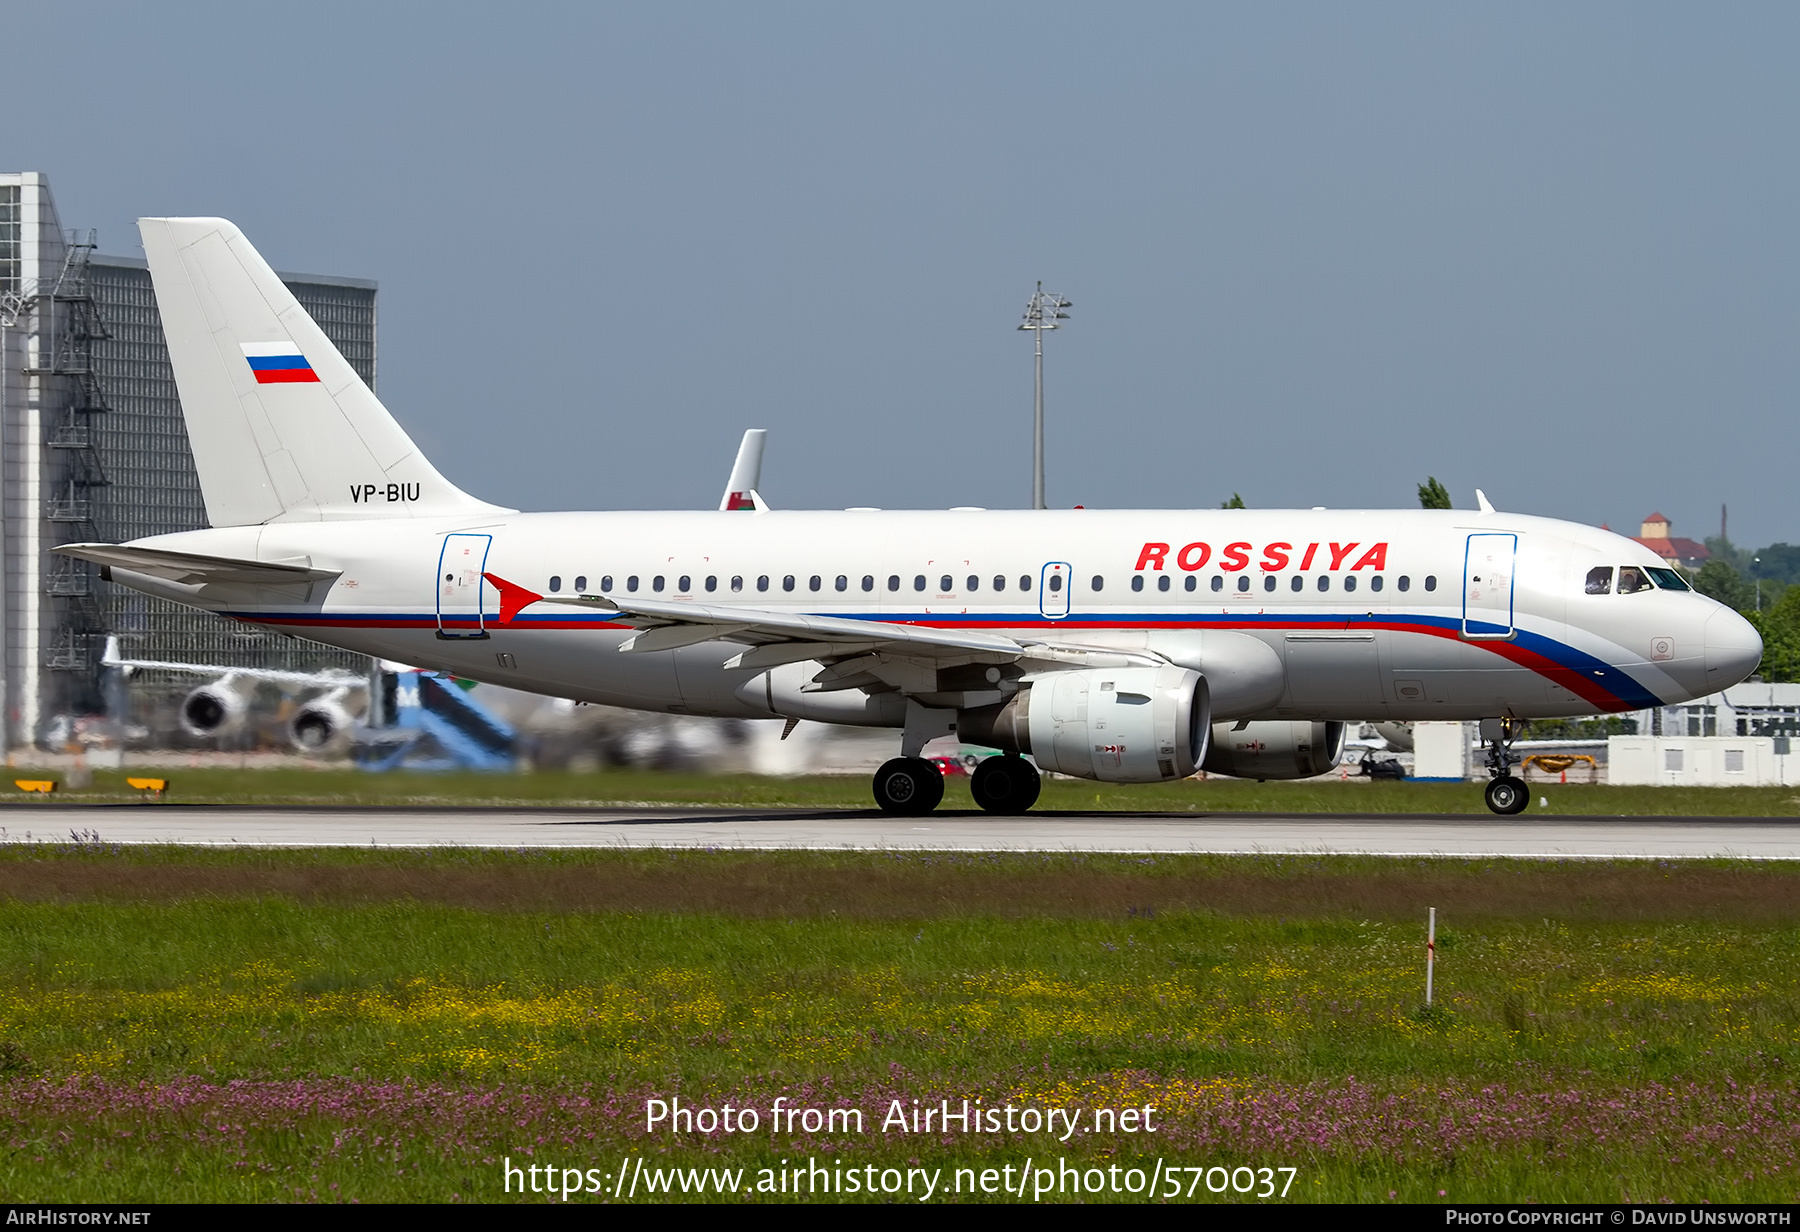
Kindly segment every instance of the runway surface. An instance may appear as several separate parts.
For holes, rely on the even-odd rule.
[[[689,808],[606,809],[401,807],[353,809],[131,804],[95,807],[54,805],[11,807],[0,813],[0,841],[69,841],[73,833],[105,843],[269,846],[806,849],[1370,854],[1389,855],[1800,859],[1800,819],[1542,816],[1515,820],[1482,816],[1046,813],[1004,819],[980,813],[939,813],[923,818],[895,818],[871,811]]]

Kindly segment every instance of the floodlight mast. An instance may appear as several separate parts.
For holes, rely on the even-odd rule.
[[[1035,341],[1034,458],[1033,483],[1033,509],[1046,509],[1045,492],[1042,333],[1059,327],[1056,322],[1069,319],[1067,313],[1062,310],[1072,306],[1072,301],[1044,291],[1040,279],[1035,293],[1029,301],[1019,330],[1034,331]]]

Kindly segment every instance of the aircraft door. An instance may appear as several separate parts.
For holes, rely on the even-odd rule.
[[[483,639],[489,636],[485,626],[484,601],[487,587],[483,577],[492,536],[483,534],[450,534],[445,537],[438,564],[436,585],[438,637],[442,639]]]
[[[1469,640],[1510,638],[1513,634],[1514,572],[1518,535],[1507,533],[1480,533],[1468,535],[1465,559],[1462,635]]]
[[[1067,562],[1051,562],[1043,566],[1039,581],[1040,611],[1046,619],[1060,619],[1069,615],[1072,571]]]

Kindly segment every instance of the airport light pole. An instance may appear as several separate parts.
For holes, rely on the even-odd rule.
[[[1044,291],[1040,279],[1035,293],[1028,302],[1023,321],[1017,329],[1033,331],[1035,336],[1035,363],[1033,509],[1046,509],[1045,492],[1042,333],[1059,327],[1056,322],[1069,319],[1067,313],[1062,310],[1072,306],[1072,301]]]

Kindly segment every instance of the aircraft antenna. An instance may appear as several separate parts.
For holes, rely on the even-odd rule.
[[[1040,279],[1035,293],[1028,302],[1023,321],[1017,329],[1033,331],[1035,340],[1035,375],[1033,469],[1033,509],[1046,509],[1045,496],[1043,381],[1043,361],[1042,336],[1044,331],[1059,328],[1057,322],[1069,319],[1064,309],[1072,306],[1072,301],[1044,291]]]

